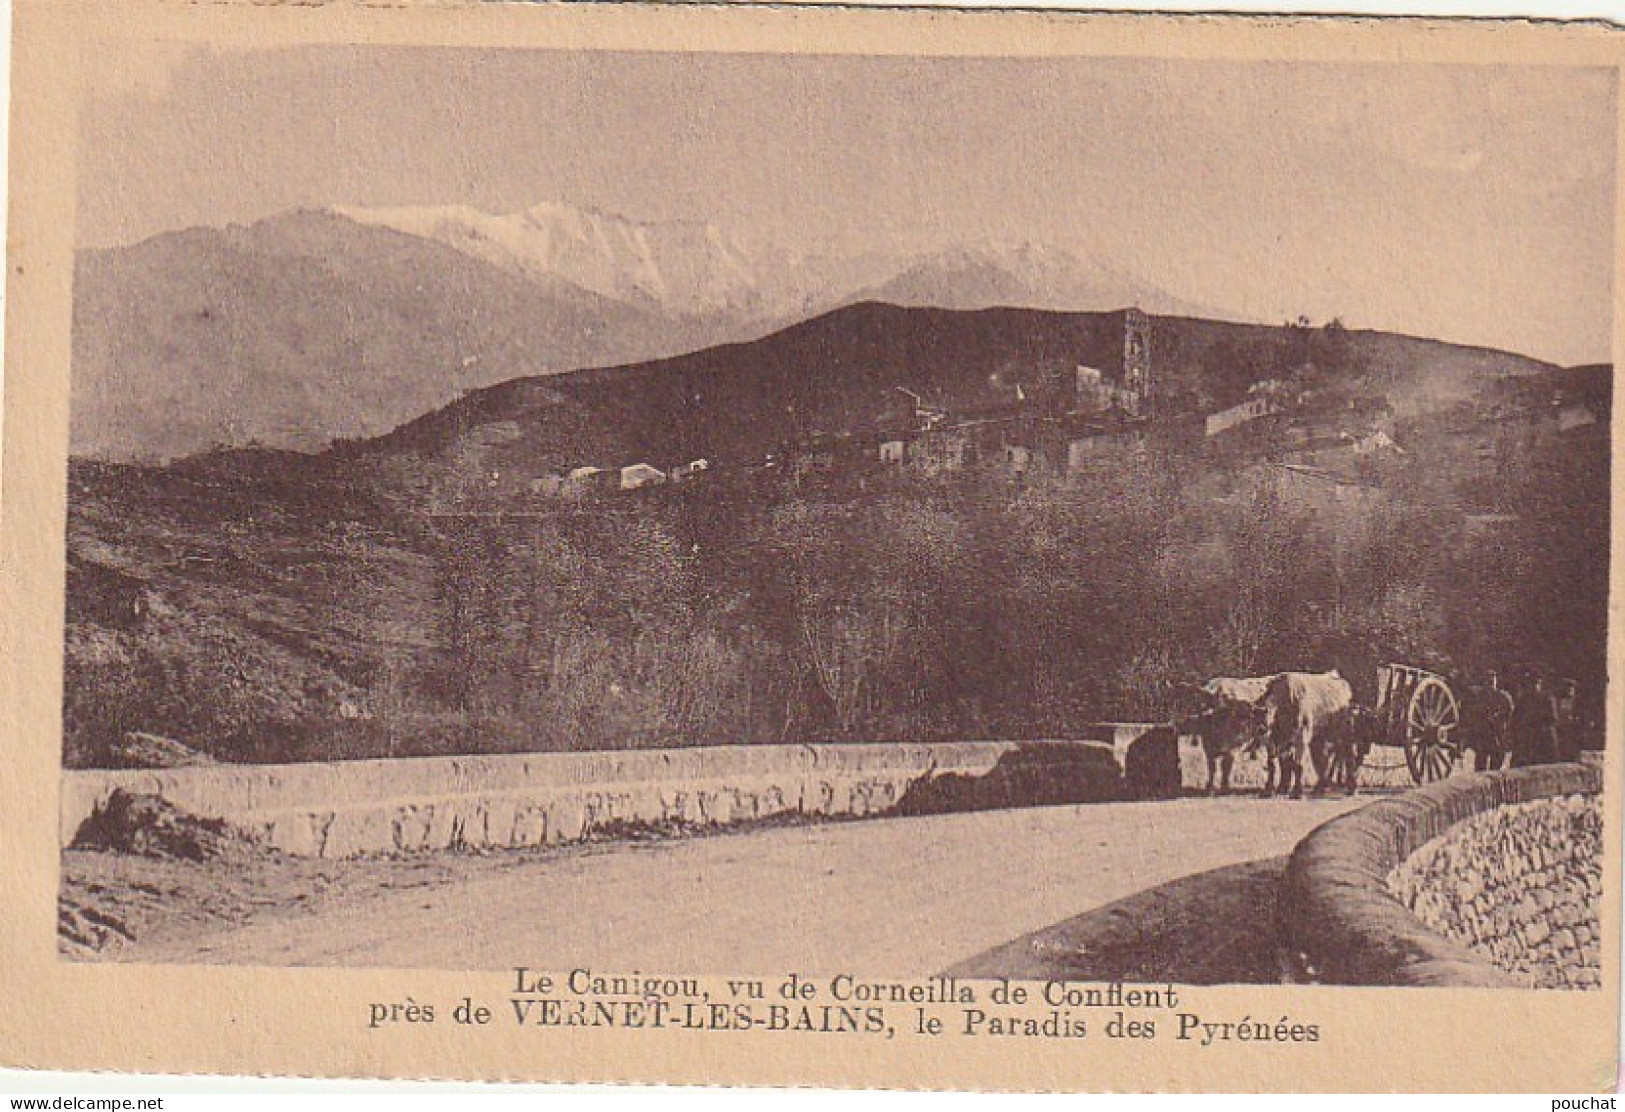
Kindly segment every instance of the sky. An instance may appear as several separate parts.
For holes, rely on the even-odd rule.
[[[123,245],[171,228],[249,222],[296,206],[465,204],[499,213],[555,201],[643,220],[704,219],[800,252],[922,251],[950,245],[1032,242],[1074,251],[1239,319],[1277,321],[1300,315],[1501,348],[1565,363],[1608,360],[1611,336],[1616,78],[1610,69],[1378,63],[1353,65],[1116,58],[990,59],[577,52],[406,47],[327,47],[225,52],[154,42],[99,61],[81,110],[77,239],[81,246]]]

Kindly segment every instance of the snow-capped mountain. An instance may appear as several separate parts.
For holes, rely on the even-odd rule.
[[[697,221],[649,223],[559,204],[545,203],[517,213],[496,216],[467,206],[368,208],[336,207],[334,213],[361,224],[383,227],[443,244],[514,274],[543,283],[561,281],[607,298],[677,317],[709,316],[720,313],[743,317],[769,316],[776,307],[765,303],[763,261],[736,238],[713,224]]]
[[[547,203],[505,216],[461,206],[295,210],[243,226],[185,229],[124,247],[79,252],[76,271],[72,426],[75,450],[111,458],[179,455],[220,443],[306,448],[383,431],[475,388],[517,377],[644,361],[752,339],[859,300],[958,309],[1013,307],[1087,311],[1138,305],[1150,312],[1203,315],[1143,281],[1060,250],[1029,244],[961,247],[915,258],[889,253],[799,255],[704,222],[647,223]]]
[[[1109,309],[1135,306],[1156,314],[1220,316],[1226,315],[1186,301],[1140,278],[1094,259],[1086,260],[1067,250],[1029,242],[950,247],[912,260],[881,283],[861,291],[853,300],[872,300],[908,306],[973,309],[1001,306],[1074,311]]]
[[[715,224],[699,221],[644,222],[551,202],[515,213],[497,216],[463,205],[385,208],[336,207],[333,212],[357,223],[386,228],[439,243],[536,282],[564,282],[600,296],[675,318],[728,316],[741,323],[781,323],[859,300],[965,309],[1006,306],[1077,310],[1115,308],[1133,304],[1157,313],[1198,309],[1139,278],[1064,250],[1029,242],[960,245],[918,256],[874,251],[857,258],[795,256],[775,246],[753,242]]]

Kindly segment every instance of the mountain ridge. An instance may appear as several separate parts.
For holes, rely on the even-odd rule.
[[[76,257],[71,428],[74,454],[111,460],[162,460],[247,444],[315,452],[334,442],[378,437],[477,390],[512,380],[643,366],[774,336],[849,306],[874,303],[969,312],[997,309],[1084,315],[1133,304],[1164,320],[1191,319],[1243,330],[1274,327],[1223,321],[1103,262],[1032,243],[967,244],[928,253],[903,265],[882,251],[841,259],[746,246],[710,222],[646,222],[544,202],[517,215],[529,225],[510,225],[470,207],[427,206],[360,221],[333,207],[292,209],[253,223],[165,232],[126,247],[84,249]],[[1006,336],[992,343],[1021,359],[1021,342]],[[823,357],[814,349],[800,355],[804,367],[819,367]],[[949,331],[974,347],[981,340],[957,327]],[[432,234],[447,215],[458,217],[441,236]],[[958,353],[943,347],[932,357],[950,361]],[[1209,356],[1188,352],[1178,357],[1186,364]],[[682,235],[653,243],[678,225]]]

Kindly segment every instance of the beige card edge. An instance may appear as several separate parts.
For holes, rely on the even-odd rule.
[[[20,0],[14,15],[9,293],[0,525],[6,762],[0,762],[0,980],[0,1061],[25,1067],[136,1072],[1008,1090],[1195,1091],[1237,1090],[1566,1091],[1612,1089],[1617,1079],[1621,842],[1608,838],[1604,991],[1593,993],[1239,987],[1188,990],[1197,1010],[1224,1018],[1291,1016],[1323,1024],[1330,1036],[1316,1047],[1057,1046],[965,1040],[885,1043],[784,1035],[480,1032],[476,1038],[439,1028],[381,1034],[365,1030],[365,1002],[375,998],[455,999],[469,992],[500,997],[506,976],[429,971],[78,965],[57,960],[54,936],[69,308],[73,222],[74,84],[85,42],[138,35],[241,44],[336,41],[632,49],[1061,54],[1619,66],[1621,38],[1604,28],[1421,21],[1126,16],[842,9],[421,5],[384,8],[345,4],[314,8]],[[1610,671],[1625,647],[1619,621],[1620,545],[1613,547]],[[1621,768],[1615,751],[1607,763],[1607,821],[1618,824]],[[1608,732],[1616,750],[1623,703],[1617,685],[1609,698]]]

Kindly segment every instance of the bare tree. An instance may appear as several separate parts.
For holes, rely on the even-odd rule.
[[[820,690],[828,700],[842,734],[853,733],[870,696],[878,674],[895,657],[902,640],[902,626],[889,606],[883,605],[868,613],[856,607],[802,608],[799,624],[803,643],[807,649]]]

